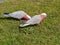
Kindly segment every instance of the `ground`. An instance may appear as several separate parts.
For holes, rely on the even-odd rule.
[[[9,1],[1,2],[0,3],[0,45],[60,45],[60,0],[7,0]],[[21,23],[27,21],[25,20],[19,20],[21,21],[10,18],[4,17],[1,15],[5,12],[11,12],[18,11],[19,10],[23,10],[24,11],[32,17],[32,16],[45,12],[43,13],[47,13],[47,18],[44,20],[38,25],[34,26],[30,26],[22,28],[19,28],[19,26]]]

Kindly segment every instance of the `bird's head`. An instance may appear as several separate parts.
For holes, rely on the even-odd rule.
[[[47,17],[47,14],[46,13],[42,13],[41,15],[40,13],[40,18],[43,19]]]
[[[24,19],[28,20],[32,18],[28,15],[24,15],[23,18]]]

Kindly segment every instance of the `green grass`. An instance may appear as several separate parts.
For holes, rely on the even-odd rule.
[[[12,0],[14,1],[11,0],[9,1],[0,3],[0,45],[60,45],[60,0],[32,0],[28,1],[30,0],[24,0],[26,1],[22,0]],[[47,13],[47,18],[40,23],[39,25],[35,26],[31,26],[23,28],[19,28],[19,25],[26,20],[20,20],[20,21],[12,19],[8,19],[8,18],[2,16],[2,13],[6,12],[10,12],[19,11],[17,10],[22,10],[29,14],[31,17],[37,14],[43,13],[43,12]]]

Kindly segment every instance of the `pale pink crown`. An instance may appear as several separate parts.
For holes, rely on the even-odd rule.
[[[40,13],[40,18],[43,19],[48,15],[46,13],[42,13],[41,15]]]

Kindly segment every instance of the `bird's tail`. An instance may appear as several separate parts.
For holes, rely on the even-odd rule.
[[[9,17],[9,13],[3,13],[3,16],[8,17]]]
[[[20,27],[26,27],[27,26],[31,24],[21,24]]]

